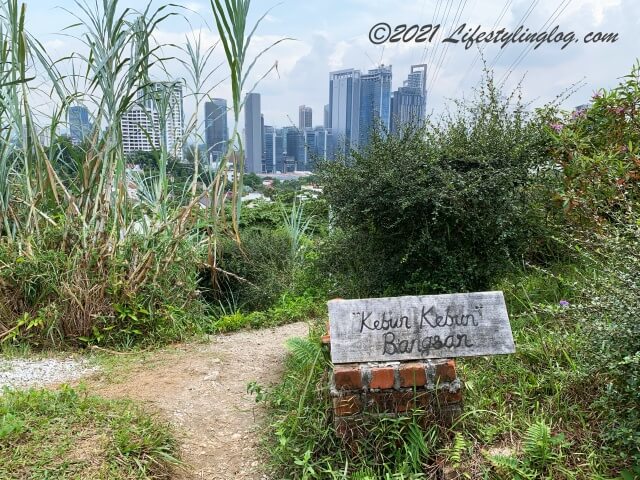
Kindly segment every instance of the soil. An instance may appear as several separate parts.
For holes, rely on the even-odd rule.
[[[185,344],[145,355],[144,361],[137,361],[120,371],[117,366],[107,375],[92,378],[86,383],[90,391],[111,398],[131,398],[156,411],[176,427],[180,444],[181,458],[188,466],[176,472],[175,479],[238,479],[242,480],[265,479],[264,462],[259,447],[259,429],[265,419],[264,408],[255,402],[255,397],[247,393],[247,385],[253,381],[265,388],[281,380],[286,350],[284,344],[288,338],[306,335],[308,329],[305,323],[297,323],[271,329],[246,331],[226,335],[212,336],[210,342],[205,344]]]

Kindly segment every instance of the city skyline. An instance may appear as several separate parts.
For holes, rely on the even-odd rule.
[[[504,0],[471,0],[457,18],[454,7],[445,23],[445,12],[438,12],[433,4],[426,2],[409,2],[400,5],[387,0],[364,5],[362,0],[315,2],[288,2],[283,6],[269,0],[252,1],[250,25],[269,8],[273,7],[258,29],[248,53],[249,59],[272,43],[285,37],[296,38],[280,44],[261,58],[247,84],[251,85],[278,61],[278,66],[257,87],[263,96],[262,111],[272,124],[289,125],[296,123],[295,115],[299,105],[305,104],[317,112],[315,124],[319,125],[326,99],[326,79],[329,72],[352,67],[365,71],[383,63],[392,65],[397,72],[404,72],[413,64],[428,63],[429,67],[429,112],[441,113],[448,99],[470,96],[482,73],[483,65],[477,48],[465,49],[462,45],[444,44],[419,45],[402,43],[374,45],[368,39],[369,29],[378,22],[425,24],[438,21],[448,28],[456,17],[458,22],[491,27],[499,18],[498,27],[513,28],[520,23],[537,30],[558,8],[558,0],[542,0],[527,14],[531,1],[515,0],[506,9]],[[576,93],[565,102],[567,108],[587,102],[596,88],[613,86],[619,77],[627,73],[637,53],[637,41],[633,33],[640,25],[640,3],[629,0],[582,0],[571,4],[554,21],[564,30],[583,34],[590,31],[620,32],[620,40],[614,44],[591,45],[579,43],[562,50],[552,44],[525,53],[525,46],[515,45],[500,49],[499,45],[486,47],[482,54],[500,82],[506,74],[505,90],[509,91],[523,78],[523,99],[534,107],[555,99],[556,94],[579,82]],[[72,0],[30,1],[26,25],[55,59],[72,51],[84,52],[82,43],[70,36],[60,34],[74,19],[56,5],[73,10]],[[208,3],[201,0],[188,2],[189,10],[182,10],[189,23],[176,20],[162,24],[156,36],[159,42],[184,45],[185,35],[201,34],[204,46],[213,45],[217,40]],[[212,91],[212,97],[231,99],[230,85],[223,71],[211,83],[222,83]],[[177,61],[170,70],[177,79],[187,75]],[[185,112],[187,117],[194,113],[195,105],[191,98],[185,98]],[[219,47],[212,57],[212,65],[224,57]],[[123,0],[122,7],[140,7],[134,0]],[[402,86],[401,76],[393,80],[392,91]]]
[[[329,73],[329,103],[323,109],[323,125],[313,125],[312,109],[305,105],[298,106],[299,124],[281,127],[266,124],[261,108],[261,96],[259,92],[246,94],[243,109],[245,127],[243,131],[247,171],[257,173],[289,172],[312,169],[312,160],[319,158],[333,158],[336,151],[346,154],[348,148],[358,149],[367,145],[376,121],[390,132],[394,113],[399,123],[424,120],[426,101],[426,65],[412,65],[402,87],[392,93],[392,65],[383,65],[364,73],[356,69],[348,69]],[[173,156],[179,159],[184,157],[182,138],[184,131],[183,94],[181,81],[152,82],[138,91],[137,101],[124,115],[122,120],[123,148],[126,154],[159,148],[163,143]],[[208,161],[215,165],[227,149],[229,137],[227,121],[229,110],[226,98],[212,98],[203,105],[204,123],[204,147]],[[91,127],[89,110],[84,105],[74,105],[68,109],[69,129],[73,143],[78,145]],[[410,108],[393,110],[393,99],[405,91],[413,99]],[[396,106],[403,102],[396,100]]]

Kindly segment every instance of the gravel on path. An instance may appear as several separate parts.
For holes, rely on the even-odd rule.
[[[5,359],[0,357],[0,392],[4,386],[19,389],[34,387],[43,387],[52,384],[57,384],[76,381],[83,377],[95,373],[99,368],[89,365],[86,361],[70,358],[59,359],[55,358],[33,359]]]

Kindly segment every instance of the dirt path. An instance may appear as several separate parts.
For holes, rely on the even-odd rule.
[[[263,409],[256,405],[254,398],[246,393],[248,382],[255,381],[264,387],[280,381],[285,353],[284,341],[289,337],[304,336],[308,331],[305,323],[297,323],[272,329],[249,331],[213,337],[210,343],[179,346],[172,350],[150,354],[142,363],[130,365],[127,372],[118,374],[117,367],[109,378],[96,379],[89,382],[90,391],[112,398],[127,397],[144,403],[158,411],[177,427],[180,436],[182,459],[189,464],[189,471],[177,473],[177,479],[263,479],[262,465],[257,447],[258,438],[257,430],[264,415]]]

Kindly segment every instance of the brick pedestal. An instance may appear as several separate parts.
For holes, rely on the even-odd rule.
[[[351,436],[361,430],[366,416],[375,415],[395,415],[409,413],[416,410],[423,414],[426,422],[436,421],[448,424],[461,413],[462,385],[456,374],[455,361],[450,359],[417,361],[352,364],[343,364],[335,365],[330,378],[330,389],[333,403],[334,423],[338,432],[344,436]]]

